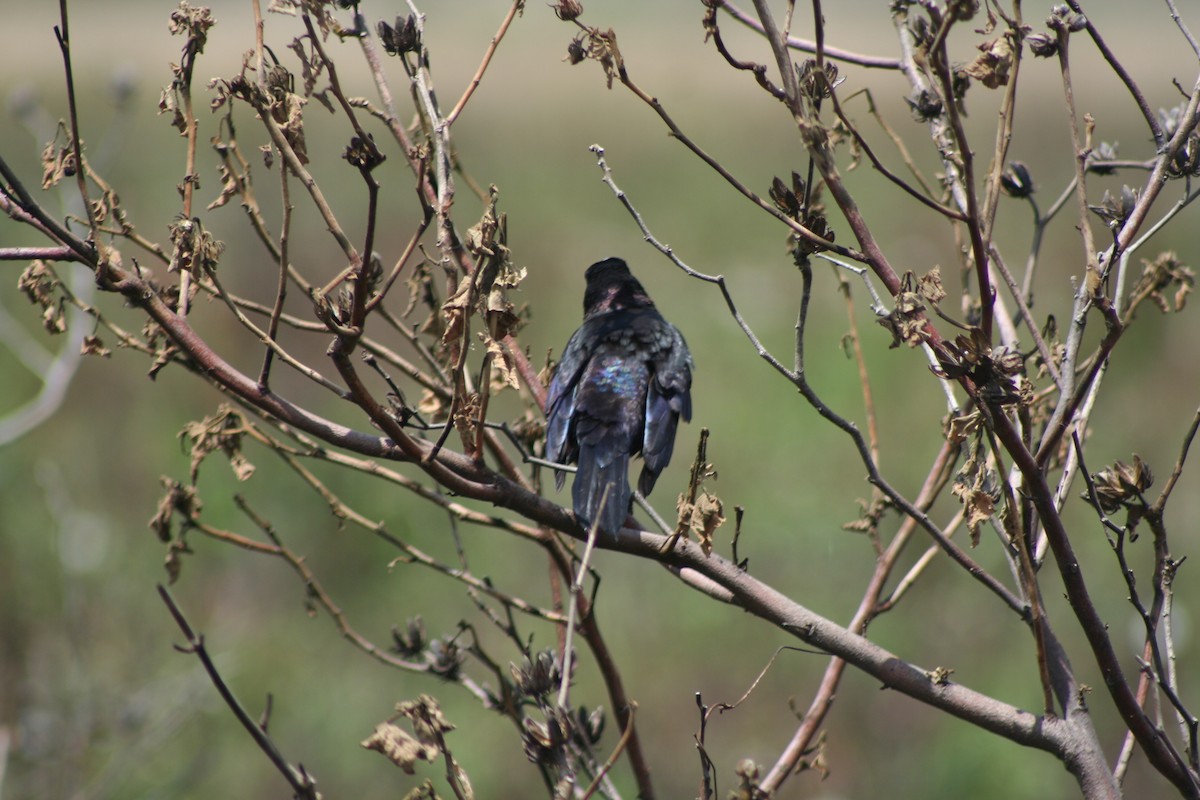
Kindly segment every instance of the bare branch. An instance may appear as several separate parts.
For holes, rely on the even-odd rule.
[[[301,766],[294,767],[286,760],[273,741],[259,724],[255,722],[238,700],[220,674],[208,653],[202,635],[197,635],[165,586],[159,585],[157,590],[177,624],[187,639],[187,645],[183,647],[177,646],[178,651],[196,655],[224,701],[255,742],[289,784],[299,798],[318,799],[314,781]]]

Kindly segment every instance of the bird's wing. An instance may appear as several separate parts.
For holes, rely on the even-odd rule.
[[[572,463],[575,455],[569,435],[575,411],[575,397],[580,378],[590,356],[590,338],[587,334],[586,323],[573,334],[564,350],[548,388],[546,403],[547,429],[546,446],[546,457],[557,463]],[[561,488],[565,474],[561,472],[556,472],[556,484]]]
[[[658,335],[660,346],[653,364],[654,372],[648,388],[642,448],[644,466],[639,479],[639,490],[646,496],[652,489],[658,476],[670,462],[679,418],[690,421],[692,410],[690,389],[693,364],[685,341],[677,329],[663,320]]]

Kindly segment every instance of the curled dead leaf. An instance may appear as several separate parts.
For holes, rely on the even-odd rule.
[[[418,760],[433,762],[438,757],[440,750],[437,746],[421,741],[395,723],[380,723],[371,736],[361,742],[361,747],[381,753],[406,773],[411,775],[415,773],[415,765]]]

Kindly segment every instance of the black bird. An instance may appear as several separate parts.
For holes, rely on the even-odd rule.
[[[637,488],[647,496],[671,457],[679,417],[690,422],[692,357],[680,332],[660,315],[648,295],[622,259],[610,258],[592,265],[585,272],[584,321],[568,342],[549,387],[547,401],[547,457],[558,463],[579,464],[572,491],[574,514],[585,528],[598,521],[600,531],[615,536],[630,510],[631,492],[628,480],[628,459],[641,452],[644,462]],[[561,489],[565,475],[558,471],[555,484]]]

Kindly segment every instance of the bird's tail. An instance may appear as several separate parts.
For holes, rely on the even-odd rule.
[[[599,519],[599,530],[614,537],[622,526],[630,509],[631,492],[628,480],[628,454],[624,452],[608,453],[598,453],[596,448],[585,445],[580,450],[577,472],[572,489],[573,505],[576,516],[584,527],[589,527]]]

